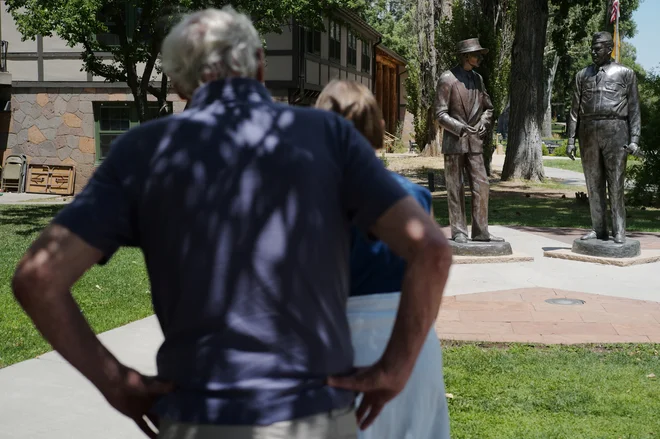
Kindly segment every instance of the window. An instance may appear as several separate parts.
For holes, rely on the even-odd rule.
[[[320,55],[321,51],[321,32],[317,30],[309,29],[305,29],[305,51],[310,54]]]
[[[372,55],[372,47],[369,42],[362,40],[362,50],[361,67],[361,71],[369,73],[370,71]]]
[[[347,65],[355,67],[357,66],[357,37],[353,31],[349,30],[348,32],[347,47]]]
[[[96,159],[97,163],[103,160],[109,152],[112,142],[119,136],[135,126],[139,125],[137,109],[133,102],[95,102],[94,111],[96,130],[95,136],[96,140]],[[150,102],[147,111],[148,119],[153,119],[158,117],[160,108],[156,102]],[[168,101],[168,110],[172,114],[172,103]]]
[[[331,21],[329,28],[329,58],[334,61],[340,62],[341,58],[341,28],[339,24]]]
[[[120,45],[119,26],[122,21],[125,21],[125,28],[126,36],[130,42],[137,27],[138,20],[142,11],[142,8],[136,8],[133,2],[127,2],[124,11],[118,11],[112,4],[106,3],[102,8],[98,14],[97,19],[107,27],[107,32],[100,33],[96,34],[96,39],[99,44],[112,47],[116,47]]]

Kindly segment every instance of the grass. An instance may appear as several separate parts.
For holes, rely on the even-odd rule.
[[[31,358],[51,350],[14,299],[11,291],[10,280],[17,262],[34,239],[61,207],[52,205],[24,206],[5,205],[0,207],[0,238],[2,253],[0,257],[0,336],[0,368]],[[96,332],[102,332],[153,314],[149,290],[149,286],[143,258],[140,252],[134,249],[123,249],[118,252],[104,268],[94,267],[74,286],[73,293],[84,314]]]
[[[583,173],[583,170],[581,160],[578,159],[574,161],[572,160],[550,159],[544,159],[543,162],[544,166],[547,167],[563,169],[581,173]],[[632,160],[628,160],[627,164],[627,168],[629,171],[632,167],[637,165],[640,161]]]
[[[567,228],[591,228],[591,222],[588,204],[578,204],[574,198],[561,198],[544,194],[504,193],[491,191],[489,206],[489,224],[505,225]],[[632,207],[627,207],[627,231],[660,232],[660,209],[648,209],[644,210]],[[433,207],[436,219],[440,224],[445,225],[448,221],[448,213],[446,197],[442,196],[434,199]],[[466,194],[466,210],[469,224],[471,208],[471,197]]]
[[[660,376],[660,345],[563,346],[543,347],[514,344],[497,346],[471,343],[443,343],[445,381],[447,392],[453,395],[449,400],[452,434],[453,439],[588,439],[605,438],[648,439],[660,437],[660,383],[657,378],[649,378],[650,373]]]
[[[576,172],[583,173],[582,164],[580,160],[572,160],[550,159],[543,160],[544,167],[557,168]]]

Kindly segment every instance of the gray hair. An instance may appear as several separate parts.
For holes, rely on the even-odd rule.
[[[245,15],[237,12],[229,5],[220,10],[211,8],[187,15],[170,31],[162,43],[161,56],[163,70],[178,88],[180,92],[188,97],[202,84],[212,79],[222,79],[234,76],[256,78],[260,60],[259,51],[262,47],[261,40],[250,19]]]

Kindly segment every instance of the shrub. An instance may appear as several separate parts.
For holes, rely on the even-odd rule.
[[[543,144],[542,142],[542,155],[544,156],[548,156],[549,154],[549,152],[547,147],[544,142]]]
[[[556,148],[553,152],[552,156],[561,157],[567,157],[566,151],[567,151],[568,140],[564,140],[561,145]],[[576,157],[580,157],[579,143],[578,143],[576,139],[576,148],[575,155]]]
[[[649,74],[644,78],[640,79],[640,96],[642,127],[640,146],[644,152],[645,158],[640,163],[629,170],[628,178],[635,183],[629,195],[631,204],[638,205],[660,205],[660,76],[653,74]]]

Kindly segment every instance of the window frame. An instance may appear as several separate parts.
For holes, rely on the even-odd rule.
[[[371,66],[373,58],[373,46],[366,40],[362,39],[361,64],[361,71],[365,73],[371,73]]]
[[[328,59],[334,62],[341,63],[341,25],[336,21],[331,20],[329,24],[328,40],[329,44],[328,51]]]
[[[354,30],[353,31],[350,27],[347,31],[347,66],[354,67],[352,68],[357,68],[357,45],[358,37]],[[354,46],[352,48],[350,43],[353,42]]]
[[[120,47],[121,43],[119,34],[115,32],[119,26],[124,26],[128,41],[130,42],[137,28],[137,22],[142,10],[142,8],[137,7],[135,3],[129,1],[125,6],[125,23],[111,21],[105,14],[103,10],[99,11],[97,17],[98,21],[103,23],[108,28],[108,32],[94,34],[94,37],[98,43],[109,48],[115,48]],[[112,43],[108,43],[111,37],[114,41]]]
[[[101,145],[101,135],[105,134],[120,135],[140,125],[137,109],[134,101],[93,101],[93,112],[95,128],[94,132],[95,140],[95,166],[100,165],[105,158],[102,154]],[[101,108],[129,108],[129,126],[128,130],[101,130]],[[148,106],[152,108],[157,108],[158,101],[148,101]],[[167,101],[169,114],[173,114],[173,102]]]
[[[305,48],[305,52],[313,55],[320,56],[321,54],[321,31],[306,27],[304,30],[304,36],[305,40],[304,44]],[[312,47],[310,49],[310,38]]]

